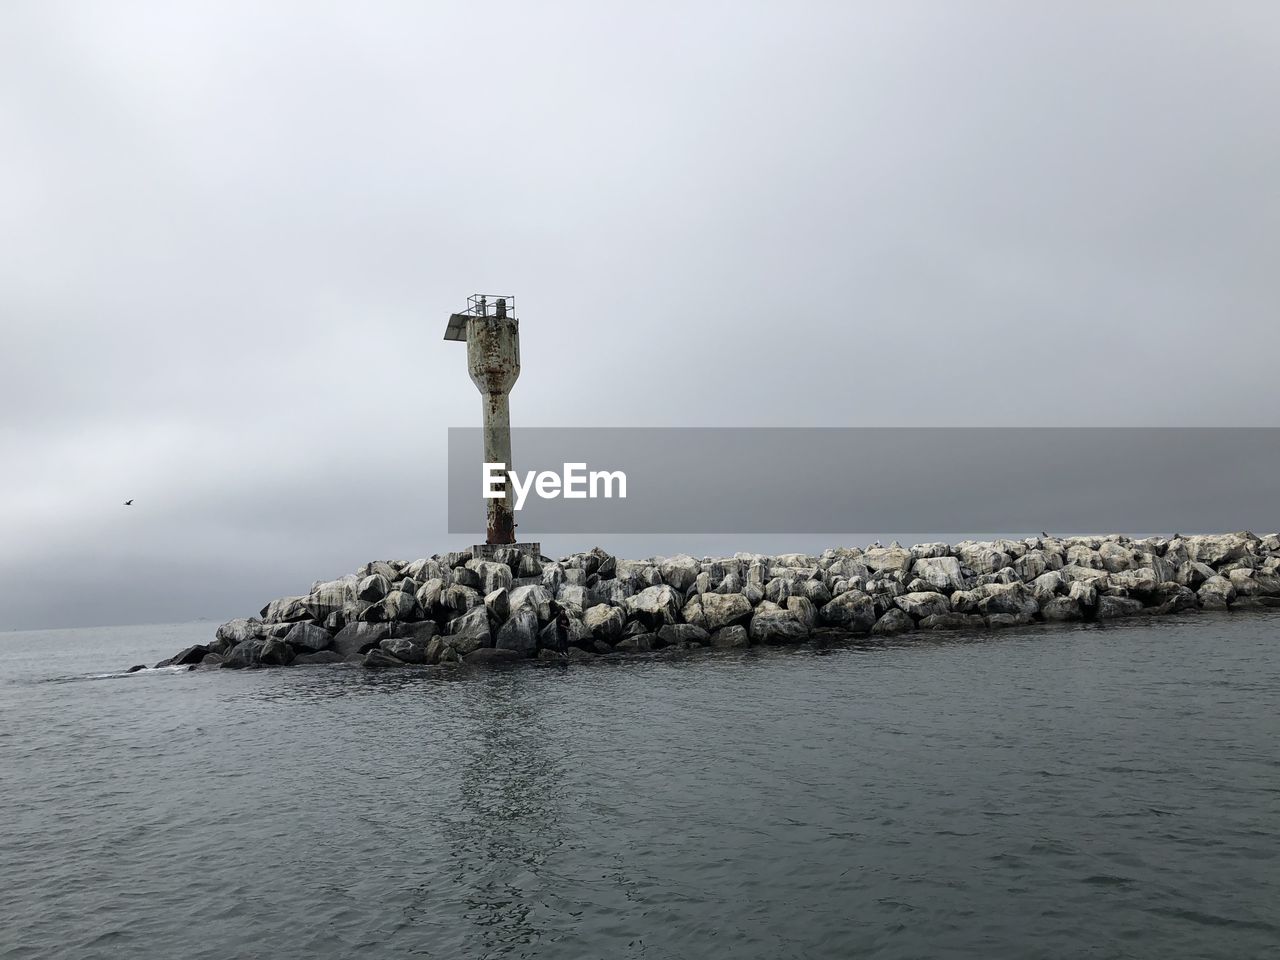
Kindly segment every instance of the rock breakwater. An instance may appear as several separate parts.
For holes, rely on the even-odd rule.
[[[348,663],[376,669],[451,663],[578,659],[677,648],[793,644],[824,636],[885,637],[920,631],[959,630],[984,631],[1033,623],[1108,620],[1136,615],[1280,606],[1280,536],[1243,533],[1134,539],[1123,536],[1008,539],[826,549],[821,555],[741,553],[723,558],[673,557],[626,561],[597,548],[554,561],[503,547],[482,558],[466,550],[413,561],[374,561],[339,579],[316,582],[306,594],[273,600],[255,616],[222,623],[211,642],[188,648],[156,666],[232,668]]]

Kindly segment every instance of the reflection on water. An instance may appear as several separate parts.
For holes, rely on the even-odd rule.
[[[550,729],[537,697],[527,695],[525,674],[512,670],[481,684],[478,695],[467,700],[462,724],[474,734],[457,745],[461,772],[456,812],[445,813],[439,828],[449,847],[449,862],[438,881],[421,889],[423,912],[456,902],[465,928],[472,932],[462,943],[466,956],[498,956],[518,946],[534,944],[551,931],[539,916],[554,909],[546,900],[548,859],[565,840],[562,827],[567,805],[560,742]]]

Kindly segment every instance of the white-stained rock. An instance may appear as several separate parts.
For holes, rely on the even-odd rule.
[[[701,562],[690,556],[683,554],[678,556],[662,560],[659,567],[663,581],[675,589],[682,592],[692,586],[701,570]]]
[[[785,608],[790,615],[808,629],[812,629],[816,623],[818,616],[817,608],[811,601],[804,597],[792,595],[786,599]]]
[[[1039,575],[1031,584],[1032,593],[1038,602],[1044,602],[1057,593],[1064,592],[1067,588],[1067,582],[1059,570],[1055,570]]]
[[[858,590],[850,590],[832,599],[820,612],[820,617],[824,623],[854,632],[868,632],[878,619],[873,599],[867,594]]]
[[[530,606],[522,606],[512,612],[506,621],[496,633],[495,648],[515,651],[526,656],[532,656],[537,647],[538,633],[538,621],[536,613]]]
[[[739,594],[726,594],[708,593],[696,597],[687,604],[683,611],[684,619],[710,632],[714,632],[726,626],[737,623],[745,623],[751,615],[752,607],[747,598]]]
[[[965,541],[956,545],[955,552],[960,558],[964,566],[979,574],[993,573],[1010,565],[1013,559],[1009,554],[999,549],[991,542],[975,542]]]
[[[915,621],[902,609],[895,607],[885,612],[870,630],[873,635],[891,635],[915,629]]]
[[[491,626],[496,629],[508,619],[512,608],[509,591],[505,588],[500,588],[485,596],[484,603],[490,618]]]
[[[1077,600],[1063,596],[1059,597],[1055,596],[1048,599],[1041,608],[1040,613],[1046,621],[1074,621],[1082,619],[1083,615],[1080,604]]]
[[[1230,533],[1219,535],[1205,535],[1186,537],[1186,547],[1189,558],[1215,567],[1248,554],[1254,541],[1251,533]]]
[[[261,636],[262,622],[256,619],[236,618],[223,624],[218,627],[215,635],[217,640],[222,641],[226,644],[233,645]]]
[[[1129,616],[1139,613],[1143,610],[1143,604],[1137,599],[1104,595],[1099,597],[1096,615],[1098,619],[1103,620]]]
[[[750,647],[750,638],[747,628],[741,625],[735,624],[718,629],[711,637],[710,644],[713,648],[721,649]]]
[[[362,615],[361,619],[372,623],[398,621],[410,621],[420,619],[420,611],[415,597],[411,594],[395,589],[378,602],[369,606]]]
[[[450,622],[445,643],[463,657],[481,647],[491,646],[493,641],[487,612],[482,604],[470,609]]]
[[[915,560],[911,568],[912,575],[925,581],[935,590],[948,593],[958,590],[968,589],[969,584],[961,569],[960,561],[955,557],[942,555],[922,557]]]
[[[693,624],[664,624],[656,633],[658,645],[684,649],[691,646],[704,646],[710,642],[710,633]]]
[[[272,601],[265,606],[260,613],[262,621],[266,623],[278,623],[293,622],[310,619],[310,614],[306,605],[307,597],[299,596],[280,598]]]
[[[373,603],[381,600],[390,590],[390,584],[388,578],[380,574],[373,574],[363,578],[359,583],[357,590],[358,598],[368,603]]]
[[[900,547],[881,547],[870,549],[864,553],[861,562],[874,574],[906,574],[911,567],[913,562],[911,551]]]
[[[301,622],[294,625],[283,640],[298,652],[317,652],[329,647],[333,639],[331,634],[323,628],[310,623]]]
[[[1135,552],[1132,548],[1114,541],[1104,541],[1099,548],[1098,554],[1103,567],[1108,573],[1117,573],[1131,569],[1133,565]]]
[[[656,629],[664,624],[677,622],[682,605],[680,594],[670,585],[648,587],[624,601],[624,609],[628,617],[638,618],[651,628]]]
[[[345,627],[332,639],[331,648],[345,658],[350,658],[363,653],[379,644],[381,640],[390,636],[390,626],[382,623],[377,624],[358,622]]]
[[[499,589],[509,588],[512,584],[513,578],[511,570],[507,564],[494,561],[480,560],[474,559],[467,562],[466,568],[475,572],[480,580],[479,592],[483,595],[487,595]]]
[[[933,592],[922,592],[918,593],[907,593],[894,598],[895,605],[916,620],[933,615],[945,614],[951,611],[951,606],[947,597],[941,593]]]
[[[755,611],[750,622],[749,631],[750,638],[756,643],[772,645],[786,644],[802,642],[808,637],[809,630],[805,625],[794,618],[789,612],[771,604],[762,603]]]
[[[546,586],[539,584],[529,584],[515,587],[511,590],[509,596],[511,609],[525,605],[531,606],[541,623],[548,623],[552,618],[552,608],[553,596]]]
[[[616,643],[621,636],[625,625],[625,615],[621,609],[607,604],[598,604],[585,611],[582,622],[593,638],[601,640],[611,644]]]

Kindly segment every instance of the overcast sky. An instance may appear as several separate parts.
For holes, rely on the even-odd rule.
[[[522,320],[523,373],[511,399],[514,425],[1275,425],[1280,174],[1280,7],[1272,2],[718,2],[110,3],[7,0],[0,23],[0,628],[229,617],[378,557],[414,557],[466,545],[445,532],[445,430],[479,422],[462,346],[440,340],[447,315],[475,291],[514,292]],[[632,554],[727,546],[619,538],[604,545]],[[586,545],[543,536],[553,553]]]

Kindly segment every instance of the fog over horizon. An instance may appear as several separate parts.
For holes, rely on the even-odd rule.
[[[1266,3],[651,3],[15,3],[0,10],[0,330],[0,629],[231,618],[373,559],[432,555],[476,540],[446,534],[446,429],[479,424],[480,403],[459,344],[441,341],[446,318],[473,293],[514,293],[521,321],[522,375],[512,394],[512,426],[1276,426],[1280,213],[1280,7]],[[599,537],[621,554],[821,549],[821,537]],[[521,529],[553,555],[593,544]],[[1231,464],[1223,464],[1217,497],[1232,497]]]

